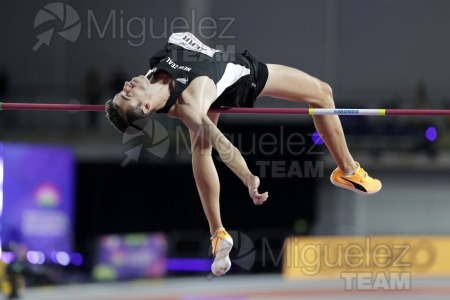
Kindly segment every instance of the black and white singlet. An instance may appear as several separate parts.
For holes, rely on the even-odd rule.
[[[211,48],[205,45],[192,34],[188,32],[182,33],[173,33],[170,37],[165,47],[150,58],[150,70],[147,74],[147,77],[158,70],[162,69],[168,72],[175,80],[175,85],[167,102],[164,108],[155,112],[160,113],[167,113],[181,94],[195,78],[202,76],[206,76],[213,80],[217,89],[217,98],[211,107],[252,107],[255,100],[264,87],[268,77],[268,73],[267,66],[253,58],[247,50],[241,54],[223,51]]]

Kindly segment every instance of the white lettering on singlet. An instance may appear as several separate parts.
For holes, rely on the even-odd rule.
[[[181,33],[173,33],[169,39],[167,43],[177,45],[183,48],[188,50],[202,53],[209,56],[209,57],[213,57],[214,54],[218,52],[223,52],[220,50],[211,48],[205,45],[199,40],[190,32],[185,32]]]
[[[171,68],[176,69],[187,71],[191,71],[192,68],[186,66],[182,66],[175,63],[171,58],[167,57],[165,61]]]

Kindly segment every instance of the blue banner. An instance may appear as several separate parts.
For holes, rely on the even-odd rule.
[[[70,148],[28,144],[0,143],[0,191],[0,201],[3,200],[3,206],[1,218],[1,237],[3,246],[14,243],[26,248],[27,251],[38,251],[43,253],[47,259],[59,252],[71,253],[72,249],[73,224],[74,178],[74,157]]]

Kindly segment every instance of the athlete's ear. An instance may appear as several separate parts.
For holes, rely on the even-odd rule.
[[[151,108],[150,103],[147,102],[142,105],[142,109],[144,114],[148,114],[150,112]]]

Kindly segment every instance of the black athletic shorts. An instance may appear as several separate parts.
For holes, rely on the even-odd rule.
[[[266,64],[259,62],[246,50],[244,53],[235,55],[241,55],[249,62],[250,68],[250,74],[242,77],[232,85],[225,89],[224,91],[211,106],[212,108],[229,107],[253,107],[256,99],[263,89],[264,88],[268,78],[268,69]]]

